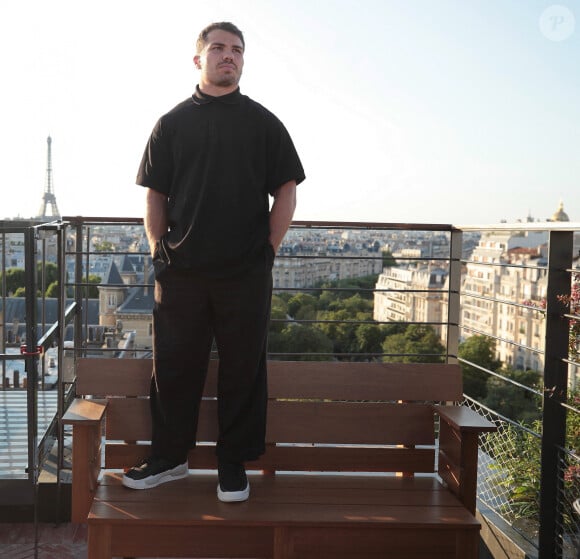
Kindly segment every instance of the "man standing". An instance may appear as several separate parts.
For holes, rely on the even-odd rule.
[[[201,75],[195,93],[159,119],[151,134],[138,172],[137,183],[147,188],[145,226],[153,257],[155,273],[154,342],[154,368],[151,386],[152,456],[123,475],[123,485],[140,490],[187,476],[187,452],[195,445],[198,414],[213,339],[219,352],[218,390],[218,498],[225,502],[243,501],[249,497],[249,486],[243,462],[256,459],[264,452],[267,396],[266,355],[272,284],[271,270],[276,252],[292,220],[296,202],[296,185],[304,180],[303,168],[287,130],[273,114],[240,92],[238,85],[243,69],[245,44],[242,32],[230,22],[209,24],[199,35],[194,62]],[[274,197],[271,210],[268,196]]]

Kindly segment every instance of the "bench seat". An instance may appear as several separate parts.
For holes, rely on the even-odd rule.
[[[457,556],[455,546],[457,538],[467,530],[479,534],[479,523],[443,485],[432,477],[414,477],[301,474],[249,475],[251,498],[247,502],[235,504],[222,503],[216,499],[216,473],[191,473],[188,477],[147,491],[131,491],[121,486],[121,474],[107,472],[96,492],[88,523],[95,528],[102,545],[107,539],[97,529],[111,527],[117,546],[112,548],[113,555],[155,556],[179,550],[180,556],[213,557],[257,557],[255,545],[258,539],[264,557],[272,557],[276,541],[284,540],[290,552],[276,557],[372,557],[380,547],[379,540],[391,551],[390,557],[409,557],[407,540],[421,535],[425,552],[432,558]],[[330,550],[316,545],[308,551],[308,542],[315,534],[335,541]],[[212,531],[213,526],[219,530],[224,527],[242,529],[236,536],[217,535]],[[401,540],[402,546],[397,553],[394,540],[395,535]],[[366,533],[362,541],[353,534]],[[250,543],[247,556],[242,550]],[[149,538],[147,526],[154,527]],[[179,530],[184,536],[171,535]],[[466,548],[464,557],[470,556]]]

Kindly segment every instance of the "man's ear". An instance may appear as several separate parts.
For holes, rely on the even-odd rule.
[[[194,63],[195,67],[199,70],[201,70],[201,59],[200,55],[195,55],[193,58]]]

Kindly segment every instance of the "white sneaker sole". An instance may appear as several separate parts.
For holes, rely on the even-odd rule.
[[[248,500],[250,493],[250,485],[248,481],[246,488],[242,491],[232,492],[224,491],[223,492],[218,482],[217,491],[217,495],[219,500],[226,503],[241,502]]]
[[[187,461],[182,464],[177,466],[173,469],[162,472],[156,475],[139,480],[135,480],[123,475],[122,482],[123,486],[133,489],[137,489],[139,490],[152,488],[164,483],[184,478],[188,476],[188,464]]]

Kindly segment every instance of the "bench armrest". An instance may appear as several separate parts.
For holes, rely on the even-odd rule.
[[[462,431],[487,432],[497,431],[497,427],[492,423],[470,408],[466,406],[434,405],[434,409],[441,419],[450,425],[453,429]]]
[[[469,510],[475,515],[476,503],[478,457],[478,446],[480,433],[492,432],[497,430],[496,426],[473,410],[465,406],[456,406],[434,405],[433,410],[440,416],[439,439],[438,473],[441,478],[464,505]]]
[[[63,424],[73,426],[72,479],[72,507],[71,520],[76,523],[85,523],[87,518],[97,486],[101,463],[101,445],[103,421],[107,405],[104,400],[89,400],[76,398],[61,419]]]
[[[106,400],[92,400],[76,398],[71,404],[63,416],[62,421],[64,425],[100,424],[105,414],[107,404]]]

